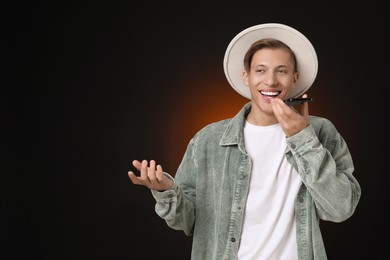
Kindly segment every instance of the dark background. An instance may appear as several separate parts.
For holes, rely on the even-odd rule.
[[[355,164],[355,175],[362,187],[361,201],[354,215],[343,223],[321,223],[329,259],[383,259],[388,257],[388,171],[384,171],[385,123],[388,119],[384,92],[388,88],[389,48],[385,26],[385,8],[366,1],[364,6],[353,5],[343,10],[334,5],[320,4],[307,5],[257,2],[214,5],[194,2],[173,4],[148,2],[135,4],[110,2],[74,3],[56,1],[56,3],[19,3],[3,5],[3,73],[5,81],[2,87],[1,168],[1,255],[8,255],[7,259],[137,259],[140,254],[143,259],[190,259],[191,239],[179,231],[171,230],[154,212],[154,201],[148,189],[131,184],[127,176],[133,159],[155,159],[168,172],[174,174],[189,140],[195,132],[208,123],[232,116],[247,102],[231,88],[225,78],[222,63],[225,50],[232,38],[242,30],[252,25],[269,22],[285,23],[299,30],[308,37],[316,49],[319,61],[318,76],[308,94],[316,100],[310,106],[310,113],[329,118],[348,142]]]

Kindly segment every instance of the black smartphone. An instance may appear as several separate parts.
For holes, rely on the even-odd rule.
[[[291,98],[289,99],[288,99],[284,101],[287,105],[292,106],[298,104],[302,104],[306,102],[310,102],[313,101],[313,98]]]

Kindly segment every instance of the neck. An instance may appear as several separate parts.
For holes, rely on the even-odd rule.
[[[267,126],[277,124],[278,122],[277,118],[273,115],[268,115],[264,113],[261,113],[255,114],[252,110],[247,116],[246,120],[250,123],[254,125],[261,126]]]

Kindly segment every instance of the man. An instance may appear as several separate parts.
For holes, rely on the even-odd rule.
[[[352,158],[345,141],[330,121],[324,118],[309,115],[308,103],[302,103],[300,112],[283,101],[298,97],[307,98],[307,92],[316,78],[318,66],[316,52],[307,38],[296,30],[283,24],[270,23],[253,26],[239,33],[230,43],[225,53],[224,68],[227,79],[237,92],[250,100],[235,117],[210,124],[199,131],[190,141],[181,163],[174,178],[163,170],[154,160],[133,161],[134,167],[141,172],[139,177],[129,170],[129,177],[134,184],[147,186],[156,200],[156,212],[171,228],[184,231],[188,235],[193,235],[192,259],[328,259],[320,230],[320,220],[339,222],[346,220],[355,212],[362,190],[353,175],[354,168]]]

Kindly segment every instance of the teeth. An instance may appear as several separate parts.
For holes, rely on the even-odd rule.
[[[262,90],[261,94],[269,96],[276,96],[281,92],[264,92],[266,91],[263,92]]]

